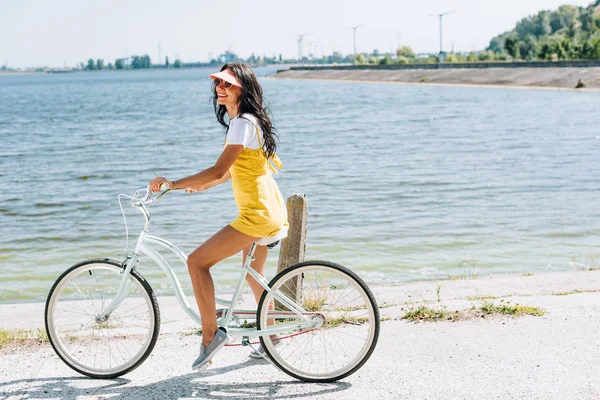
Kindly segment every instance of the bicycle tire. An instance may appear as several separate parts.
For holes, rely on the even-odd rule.
[[[352,374],[362,367],[370,357],[374,350],[378,340],[380,328],[380,319],[378,307],[372,292],[359,276],[347,268],[338,264],[328,261],[316,260],[314,261],[306,261],[293,265],[277,274],[269,283],[269,287],[281,289],[286,282],[301,275],[306,282],[312,270],[330,271],[335,275],[346,278],[356,286],[356,290],[364,301],[364,306],[365,312],[368,316],[363,324],[369,324],[369,329],[366,341],[355,358],[346,365],[334,371],[326,373],[313,373],[294,366],[290,361],[286,360],[281,348],[286,346],[274,346],[272,340],[264,335],[259,338],[263,349],[272,362],[283,371],[294,378],[307,382],[334,382]],[[269,304],[273,296],[265,290],[259,302],[257,314],[257,326],[258,330],[267,325]],[[337,297],[340,288],[336,289],[332,287],[333,297]],[[326,324],[320,327],[318,331],[327,333],[327,328]],[[327,292],[328,287],[325,291],[325,299],[330,296]],[[327,300],[324,300],[321,306],[327,305]],[[295,333],[291,336],[300,335],[303,333]],[[337,319],[343,321],[344,317]],[[317,357],[318,361],[323,359]],[[327,352],[325,347],[325,357]],[[308,367],[312,367],[309,362]]]
[[[97,318],[90,326],[93,332],[92,336],[73,336],[73,332],[66,331],[60,332],[57,326],[58,315],[57,306],[61,296],[70,282],[87,272],[90,277],[95,277],[98,291],[104,290],[97,278],[101,271],[107,271],[106,275],[110,278],[116,272],[115,281],[120,281],[123,268],[121,262],[105,258],[85,260],[71,267],[61,274],[52,286],[47,299],[45,310],[45,326],[50,343],[57,354],[70,368],[88,377],[104,379],[115,378],[130,372],[143,363],[153,350],[159,335],[160,325],[160,311],[156,297],[149,283],[136,271],[132,270],[130,276],[130,281],[138,290],[148,309],[148,324],[146,337],[140,349],[128,360],[120,365],[109,368],[103,368],[87,365],[71,353],[65,343],[67,339],[88,351],[88,346],[83,342],[92,342],[108,341],[108,349],[111,350],[111,337],[103,334],[106,329],[121,328],[119,319],[112,328],[107,320],[113,319],[113,314],[118,315],[117,311],[124,306],[126,300],[131,302],[136,300],[132,297],[126,297],[118,308],[104,321],[98,322]],[[71,305],[75,305],[86,300],[78,285],[74,284],[76,288],[74,294],[85,299],[69,299]],[[88,312],[78,312],[82,316],[71,325],[81,325],[82,318],[89,324]],[[92,294],[90,289],[90,304],[95,305],[98,299],[91,299]],[[104,307],[105,300],[100,291],[101,307]],[[122,333],[116,339],[128,339],[126,335]],[[96,333],[94,329],[102,332],[102,340]],[[122,350],[114,344],[122,355]],[[128,352],[127,347],[122,348]],[[100,357],[105,357],[101,352]],[[95,316],[91,315],[92,321]],[[80,347],[79,353],[83,352]],[[60,337],[64,334],[65,338]]]

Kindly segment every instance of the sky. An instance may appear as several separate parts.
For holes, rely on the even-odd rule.
[[[399,46],[408,45],[418,53],[436,53],[440,50],[439,17],[431,15],[455,10],[443,18],[443,50],[468,51],[485,49],[492,37],[512,29],[518,20],[546,9],[555,9],[564,3],[587,7],[593,0],[305,0],[300,1],[278,0],[161,0],[0,0],[0,64],[13,68],[42,67],[72,67],[91,58],[102,59],[107,63],[121,57],[148,54],[154,64],[160,54],[162,63],[167,55],[171,61],[178,57],[184,62],[206,62],[229,49],[245,59],[252,54],[293,58],[298,56],[298,35],[305,34],[302,49],[305,56],[310,52],[319,57],[337,50],[343,54],[353,54],[353,26],[362,25],[356,29],[356,52],[370,52],[376,49],[382,52],[394,51]]]

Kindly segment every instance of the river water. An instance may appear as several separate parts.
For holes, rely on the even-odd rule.
[[[276,178],[285,198],[297,192],[308,195],[307,259],[328,259],[350,267],[371,284],[421,280],[584,269],[599,266],[600,194],[600,96],[596,93],[270,79],[273,68],[257,69],[281,139],[278,152],[285,168]],[[98,257],[124,258],[125,230],[116,195],[129,194],[158,174],[175,180],[211,166],[222,149],[225,134],[215,120],[210,97],[209,69],[190,69],[9,76],[0,76],[0,302],[44,300],[52,283],[63,270],[81,260]],[[229,182],[200,194],[171,193],[152,208],[152,233],[175,243],[188,253],[237,215]],[[219,290],[230,290],[238,278],[242,257],[233,257],[212,269]],[[162,272],[147,260],[139,268],[161,295],[170,291]],[[144,219],[126,204],[130,233],[137,235]],[[186,292],[191,293],[186,267],[175,265]],[[275,273],[278,249],[269,256],[267,274]]]

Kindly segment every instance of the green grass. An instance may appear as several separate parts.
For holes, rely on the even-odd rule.
[[[361,325],[369,321],[367,317],[355,317],[347,315],[343,315],[335,318],[328,318],[325,322],[325,328],[331,328],[339,326],[344,324],[357,325]]]
[[[583,293],[597,292],[600,290],[572,290],[574,291],[560,292],[554,293],[551,295],[559,296],[563,296],[567,295]]]
[[[423,305],[416,307],[410,307],[402,319],[419,322],[420,321],[455,321],[471,319],[475,317],[484,317],[494,315],[500,315],[519,316],[526,315],[539,316],[543,315],[547,312],[540,308],[516,304],[512,305],[501,301],[501,305],[495,305],[493,302],[485,300],[478,308],[474,304],[470,310],[449,312],[444,308],[439,307],[433,308]],[[478,300],[483,299],[478,296]]]
[[[256,321],[252,321],[248,322],[249,321],[245,320],[244,321],[241,325],[240,323],[240,328],[256,328],[257,326]]]
[[[92,329],[96,330],[113,329],[118,328],[120,325],[117,323],[106,320],[108,321],[97,323],[96,324],[92,326]]]
[[[483,314],[484,316],[496,314],[516,316],[529,315],[536,316],[540,316],[545,315],[546,311],[542,309],[537,307],[527,306],[516,304],[504,304],[496,305],[492,302],[486,300],[479,309]]]
[[[370,320],[366,317],[356,317],[347,315],[343,315],[335,318],[328,318],[325,322],[324,328],[331,328],[339,326],[344,324],[357,325],[361,325],[368,322]],[[388,316],[380,317],[381,322],[392,320],[392,318]]]
[[[16,329],[10,330],[0,329],[0,349],[12,344],[17,344],[44,343],[48,342],[48,338],[45,330],[41,329],[28,330]]]
[[[428,307],[422,304],[420,307],[414,308],[409,309],[402,319],[406,319],[412,321],[432,321],[453,320],[458,319],[459,315],[458,311],[451,313],[443,309],[437,309]]]
[[[368,306],[364,305],[361,305],[357,306],[343,307],[331,309],[324,309],[321,311],[328,311],[343,312],[347,312],[361,310],[366,310]]]
[[[514,296],[517,297],[531,297],[534,295],[528,294],[508,294],[510,295],[494,296],[470,296],[465,299],[471,301],[476,301],[491,300],[509,298]]]
[[[321,310],[321,309],[326,302],[326,298],[306,298],[303,302],[302,307],[306,310],[315,312]]]
[[[471,274],[467,273],[462,273],[459,275],[452,275],[448,274],[448,279],[451,280],[477,280],[478,278],[478,274],[479,273],[475,272]]]
[[[492,300],[505,297],[510,297],[513,295],[509,295],[505,296],[470,296],[465,299],[471,301],[488,300]]]

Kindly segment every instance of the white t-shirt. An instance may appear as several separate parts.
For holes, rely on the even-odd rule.
[[[264,143],[262,131],[255,117],[250,114],[243,114],[243,116],[238,116],[230,120],[229,128],[226,139],[229,144],[240,144],[244,146],[244,148],[255,149],[261,148],[260,146],[256,132],[256,128],[258,127],[258,131],[260,135],[261,143]]]

